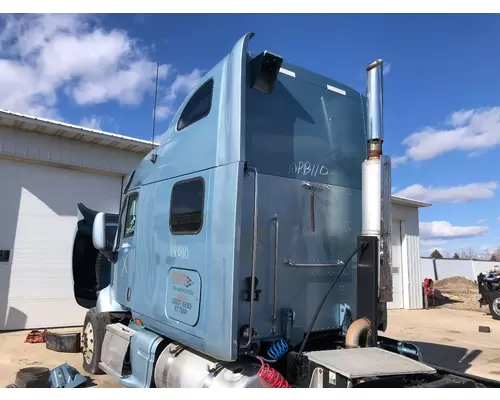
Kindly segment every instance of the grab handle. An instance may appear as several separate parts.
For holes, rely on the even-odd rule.
[[[293,267],[302,267],[306,268],[321,267],[339,267],[344,265],[343,261],[337,261],[333,263],[323,263],[313,264],[297,263],[293,263],[291,260],[285,259],[284,262],[287,265]]]

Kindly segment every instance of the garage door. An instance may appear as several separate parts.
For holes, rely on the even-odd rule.
[[[110,176],[21,162],[0,159],[0,180],[2,187],[0,194],[0,250],[10,250],[11,254],[0,262],[0,330],[10,330],[79,325],[83,323],[85,310],[77,305],[73,297],[72,276],[72,249],[78,202],[82,202],[89,207],[107,212],[117,212],[119,207],[121,184],[121,177]]]
[[[403,289],[402,268],[401,223],[400,221],[392,221],[392,269],[393,291],[393,301],[387,305],[389,309],[398,309],[403,308]]]

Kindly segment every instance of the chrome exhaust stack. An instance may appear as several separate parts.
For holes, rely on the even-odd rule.
[[[384,135],[383,126],[383,60],[379,59],[368,66],[367,71],[367,83],[368,113],[368,141],[371,141],[382,144]]]
[[[391,233],[392,223],[391,200],[391,160],[389,156],[383,155],[382,147],[384,139],[383,108],[383,60],[378,59],[367,67],[367,81],[366,85],[367,107],[366,129],[367,133],[367,156],[362,166],[362,236],[374,236],[378,238],[380,258],[378,268],[378,301],[382,303],[392,302],[392,283],[391,260],[392,252]]]
[[[363,163],[362,170],[362,235],[367,236],[375,236],[380,239],[381,230],[382,188],[382,170],[381,166],[383,135],[383,109],[382,90],[383,79],[382,77],[383,61],[379,59],[368,66],[367,71],[367,100],[368,105],[367,116],[367,157]]]

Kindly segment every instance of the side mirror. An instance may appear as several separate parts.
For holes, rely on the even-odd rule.
[[[95,217],[93,225],[92,236],[94,247],[112,262],[114,261],[113,250],[114,242],[118,227],[118,216],[113,214],[107,214],[100,211]]]

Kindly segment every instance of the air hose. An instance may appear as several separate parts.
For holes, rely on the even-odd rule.
[[[338,280],[349,263],[354,256],[362,249],[364,250],[368,246],[368,242],[362,242],[362,244],[356,248],[356,249],[345,261],[343,266],[330,288],[324,296],[317,308],[315,313],[312,319],[305,337],[298,354],[302,354],[304,350],[317,318],[326,300],[335,286]]]
[[[269,365],[270,364],[265,363],[262,357],[255,357],[260,360],[261,366],[258,372],[258,375],[267,382],[274,388],[290,388],[290,384],[286,380],[280,373]]]

